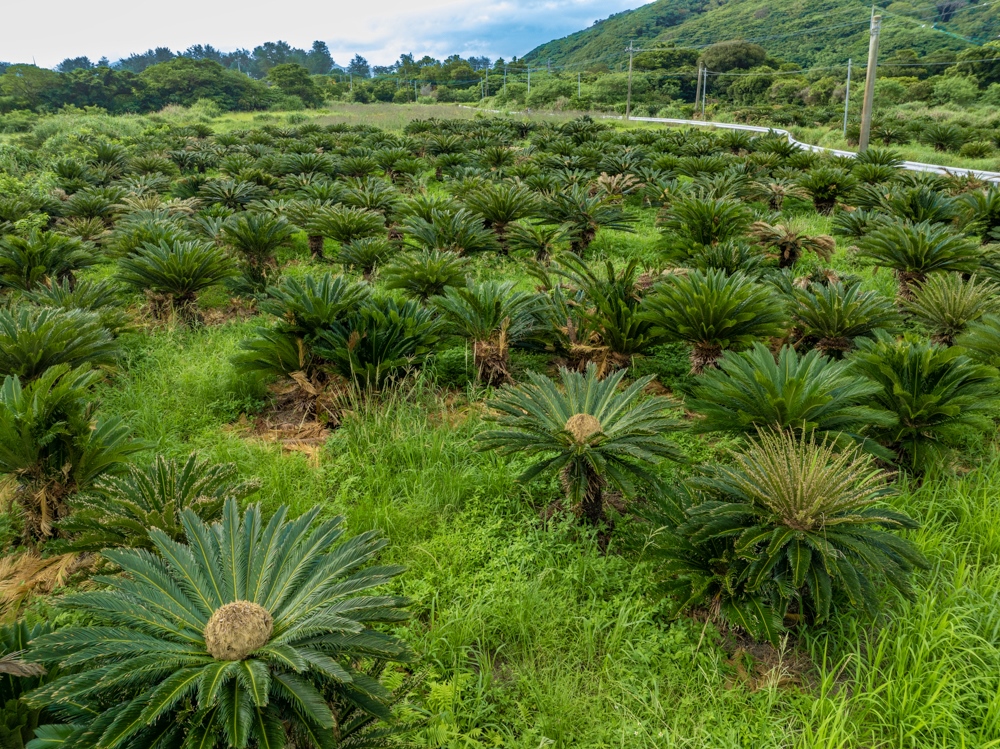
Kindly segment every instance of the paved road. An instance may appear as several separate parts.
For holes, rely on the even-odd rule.
[[[856,157],[856,152],[828,148],[804,143],[794,139],[789,131],[779,128],[695,120],[646,117],[630,117],[634,121],[661,123],[671,125],[693,126],[747,131],[759,133],[773,132],[786,137],[790,143],[801,149],[816,152],[828,152],[839,156]],[[904,160],[902,167],[908,170],[941,174],[962,175],[971,175],[990,182],[1000,183],[1000,173],[957,167],[951,167]]]

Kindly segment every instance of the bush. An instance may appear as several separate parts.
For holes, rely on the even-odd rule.
[[[841,450],[824,441],[772,432],[752,442],[746,452],[735,456],[735,465],[709,467],[703,475],[690,481],[689,487],[656,502],[642,513],[657,531],[647,539],[646,550],[658,564],[666,589],[683,608],[707,606],[711,616],[777,645],[785,616],[791,609],[803,623],[822,623],[828,619],[838,599],[871,615],[878,610],[883,584],[910,595],[909,573],[929,565],[913,544],[890,531],[916,527],[911,519],[885,505],[892,492],[887,475],[876,469],[871,458],[853,449]]]

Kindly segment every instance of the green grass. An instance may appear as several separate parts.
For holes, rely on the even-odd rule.
[[[480,391],[442,393],[425,377],[394,393],[355,402],[323,450],[317,467],[303,454],[241,435],[229,427],[242,413],[257,410],[265,394],[261,384],[238,377],[228,359],[256,321],[206,328],[163,330],[127,336],[123,364],[101,393],[102,412],[121,414],[150,449],[179,456],[196,449],[212,459],[236,462],[244,474],[262,479],[261,499],[268,509],[285,502],[298,512],[319,503],[328,514],[345,514],[351,531],[380,528],[392,542],[387,557],[408,567],[397,588],[413,599],[413,620],[401,630],[429,668],[428,679],[411,708],[424,722],[413,736],[419,746],[590,747],[979,747],[1000,746],[1000,566],[1000,513],[994,500],[1000,483],[1000,458],[994,445],[978,446],[982,465],[964,477],[929,478],[921,487],[905,485],[897,503],[924,525],[914,536],[935,566],[918,580],[915,601],[895,601],[876,625],[841,613],[830,626],[789,644],[774,672],[744,657],[754,681],[745,683],[730,658],[733,648],[693,618],[670,621],[643,565],[616,544],[603,556],[590,534],[564,518],[543,525],[538,512],[560,495],[558,485],[518,485],[519,462],[475,451],[473,437],[481,427]],[[594,249],[620,262],[633,254],[654,261],[655,232],[647,214],[637,234],[607,233]],[[726,445],[685,438],[689,452],[697,461],[720,458]],[[509,277],[516,264],[484,256],[476,265],[482,277]],[[895,290],[889,273],[862,270],[865,283],[891,294]],[[842,249],[834,259],[835,268],[858,271]],[[815,215],[809,229],[824,232],[830,220]],[[670,372],[671,354],[648,363]],[[302,262],[295,273],[319,269]]]

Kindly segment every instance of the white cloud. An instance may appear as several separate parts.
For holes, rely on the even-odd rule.
[[[194,44],[211,44],[221,49],[251,48],[265,41],[285,40],[294,46],[307,47],[316,39],[327,41],[337,62],[343,64],[357,52],[377,64],[389,64],[406,52],[443,56],[454,52],[498,56],[522,55],[541,43],[584,28],[600,17],[642,4],[644,0],[504,0],[489,2],[481,0],[384,0],[371,4],[357,2],[302,0],[268,1],[175,0],[170,3],[129,0],[96,0],[87,4],[74,0],[49,0],[43,3],[5,3],[0,31],[0,60],[54,66],[66,57],[87,56],[94,60],[104,55],[114,59],[162,45],[178,51]]]

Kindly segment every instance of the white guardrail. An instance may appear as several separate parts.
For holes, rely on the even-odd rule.
[[[761,133],[773,132],[786,137],[791,144],[801,149],[816,152],[827,152],[838,156],[857,157],[856,152],[829,148],[804,143],[796,140],[789,131],[780,128],[706,121],[632,116],[630,121],[661,123],[671,125],[692,126],[739,130]],[[971,176],[991,182],[1000,183],[1000,173],[959,167],[950,167],[911,161],[904,161],[901,167],[913,171],[928,172],[946,175]]]

